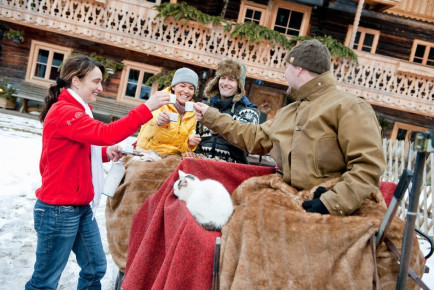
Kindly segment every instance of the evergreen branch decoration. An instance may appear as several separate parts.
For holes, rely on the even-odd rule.
[[[109,71],[115,72],[115,71],[123,69],[124,65],[122,62],[115,61],[115,60],[98,55],[94,52],[87,56],[89,56],[89,57],[103,65],[105,68],[103,79],[105,82],[108,78],[110,73]],[[72,53],[71,56],[74,56],[79,55],[82,53]],[[61,67],[60,65],[59,69],[59,71]]]
[[[0,98],[3,98],[11,100],[15,100],[17,98],[13,95],[16,93],[16,90],[9,84],[7,79],[5,78],[1,84],[0,82]]]
[[[283,47],[288,49],[292,47],[289,44],[288,38],[284,35],[277,31],[272,30],[267,27],[260,25],[258,25],[254,22],[247,22],[243,23],[236,23],[230,35],[231,37],[235,37],[239,36],[243,38],[248,38],[251,43],[256,42],[261,43],[263,39],[270,41],[273,45],[277,44],[281,44]]]
[[[227,22],[224,18],[217,16],[212,16],[202,12],[196,8],[185,3],[186,2],[176,3],[169,3],[167,2],[160,5],[155,5],[154,7],[158,12],[157,17],[164,17],[164,21],[165,20],[170,17],[172,17],[177,21],[182,19],[185,21],[184,24],[192,20],[197,21],[206,25],[212,22],[213,24],[218,25]]]
[[[148,79],[145,84],[146,85],[151,86],[155,81],[158,85],[158,90],[160,90],[171,85],[172,80],[176,71],[177,70],[173,70],[169,71],[164,71],[156,74],[148,78]]]
[[[236,37],[247,38],[252,43],[256,42],[261,43],[264,39],[268,41],[273,45],[280,44],[286,49],[290,50],[297,42],[314,38],[318,40],[328,48],[332,56],[349,59],[358,64],[358,60],[357,55],[352,50],[330,36],[325,37],[297,36],[293,36],[289,40],[287,36],[279,32],[264,26],[256,24],[255,22],[235,23],[218,16],[211,16],[202,12],[196,8],[185,3],[184,1],[178,4],[174,3],[164,3],[160,5],[155,5],[154,8],[159,11],[156,17],[163,17],[165,21],[168,17],[172,17],[177,21],[183,19],[185,24],[189,21],[194,20],[206,25],[212,23],[215,25],[224,25],[224,32],[230,32],[230,37],[234,38]]]

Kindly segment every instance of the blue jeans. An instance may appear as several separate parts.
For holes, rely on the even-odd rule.
[[[92,211],[89,205],[81,206],[60,206],[47,204],[37,199],[34,209],[34,226],[37,233],[37,238],[36,261],[32,277],[27,283],[25,289],[57,289],[59,280],[69,258],[71,250],[75,253],[77,262],[81,269],[79,276],[77,289],[101,289],[101,285],[100,281],[105,274],[107,265],[98,226],[96,220],[92,218]]]

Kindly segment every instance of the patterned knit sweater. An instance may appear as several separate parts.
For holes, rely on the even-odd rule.
[[[216,158],[230,162],[243,163],[247,163],[246,153],[237,147],[232,145],[219,135],[211,132],[208,128],[202,125],[198,121],[197,132],[201,137],[201,141],[195,152],[203,154],[210,158]],[[246,123],[259,124],[259,116],[257,106],[249,101],[247,97],[243,96],[240,100],[234,103],[232,98],[222,99],[219,94],[210,99],[208,105],[218,109],[221,113],[225,113],[231,115],[236,120]]]

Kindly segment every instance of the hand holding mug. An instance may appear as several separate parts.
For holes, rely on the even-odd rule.
[[[158,126],[162,126],[166,124],[170,123],[170,116],[168,112],[166,111],[161,112],[158,116],[157,123]]]
[[[197,119],[200,121],[206,112],[209,106],[203,103],[197,102],[199,103],[194,103],[194,107]]]
[[[169,93],[161,91],[158,91],[149,97],[149,98],[145,103],[145,105],[150,109],[148,110],[153,111],[159,108],[164,105],[168,104],[169,102]]]

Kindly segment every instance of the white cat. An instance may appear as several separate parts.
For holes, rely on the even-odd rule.
[[[181,200],[186,201],[186,206],[199,224],[207,230],[221,230],[222,226],[228,221],[233,212],[233,204],[229,193],[221,183],[215,180],[208,179],[202,180],[193,175],[184,173],[183,171],[179,170],[179,178],[174,184],[174,194]]]

